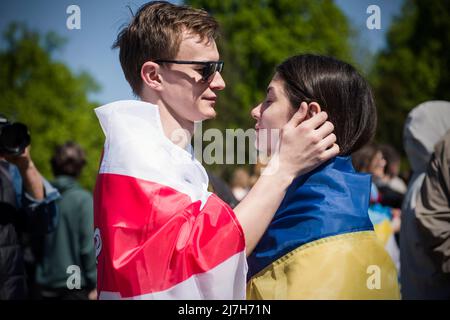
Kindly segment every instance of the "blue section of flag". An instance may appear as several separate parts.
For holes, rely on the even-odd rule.
[[[287,192],[268,229],[248,259],[249,272],[247,277],[250,278],[276,260],[300,246],[315,240],[335,235],[352,232],[374,230],[368,215],[368,209],[370,197],[371,177],[367,174],[356,173],[352,165],[351,157],[336,157],[310,173],[299,177],[292,183]]]

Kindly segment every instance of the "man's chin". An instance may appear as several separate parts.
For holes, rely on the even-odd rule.
[[[208,110],[204,112],[203,111],[202,117],[203,119],[201,120],[206,120],[213,119],[215,118],[217,114],[215,110],[212,108],[209,109],[211,110]]]

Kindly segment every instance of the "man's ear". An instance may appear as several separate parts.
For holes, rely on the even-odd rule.
[[[319,104],[316,102],[312,102],[308,104],[307,119],[308,119],[321,112],[321,108]]]
[[[160,70],[160,66],[156,63],[151,61],[147,61],[142,65],[141,70],[141,78],[144,84],[154,90],[161,90],[162,88],[161,84],[162,80],[162,79],[159,72]]]

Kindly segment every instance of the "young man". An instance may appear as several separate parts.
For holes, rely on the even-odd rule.
[[[205,170],[193,156],[188,141],[194,130],[194,123],[215,117],[216,92],[225,89],[225,84],[220,72],[223,66],[215,42],[218,26],[216,21],[204,11],[159,1],[149,3],[140,8],[128,26],[119,35],[114,47],[120,48],[120,59],[124,73],[134,92],[143,101],[120,101],[97,108],[96,112],[106,136],[105,147],[94,196],[95,230],[98,267],[98,290],[100,299],[245,299],[246,274],[247,270],[246,257],[253,249],[267,227],[285,194],[286,189],[297,175],[306,173],[339,153],[332,124],[326,121],[326,113],[321,113],[298,125],[307,115],[303,107],[282,130],[280,146],[268,166],[268,170],[276,170],[276,174],[262,176],[242,202],[233,210],[213,194],[207,193],[208,179]]]

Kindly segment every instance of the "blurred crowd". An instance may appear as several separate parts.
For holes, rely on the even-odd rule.
[[[0,299],[96,299],[96,269],[93,227],[93,204],[91,192],[81,187],[77,181],[86,163],[86,156],[83,150],[77,143],[70,141],[56,147],[50,163],[55,177],[50,182],[43,178],[33,163],[29,146],[25,146],[20,151],[0,150],[0,210]],[[398,268],[403,299],[450,299],[450,102],[440,101],[431,101],[422,104],[413,109],[406,120],[403,137],[407,160],[401,151],[388,144],[369,143],[351,156],[354,169],[363,174],[370,174],[372,179],[369,215],[377,235]],[[244,198],[263,171],[266,162],[264,158],[251,168],[241,167],[234,170],[229,184],[209,171],[210,189],[234,208]],[[4,117],[0,121],[7,122]]]

